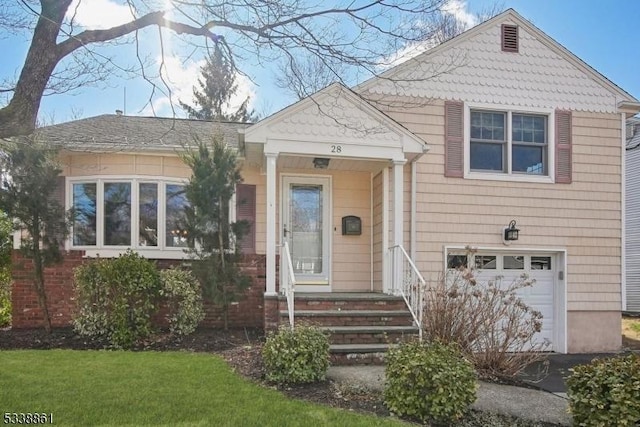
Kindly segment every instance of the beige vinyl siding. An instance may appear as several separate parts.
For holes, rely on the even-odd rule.
[[[573,184],[535,183],[448,178],[444,177],[444,102],[435,100],[429,105],[404,111],[387,111],[390,115],[430,144],[430,151],[419,160],[417,179],[417,259],[419,268],[429,280],[436,280],[443,268],[443,245],[466,245],[504,248],[500,234],[510,220],[515,219],[520,229],[520,239],[509,248],[567,248],[568,310],[619,310],[621,301],[621,144],[620,117],[614,114],[573,112]]]
[[[120,175],[124,176],[137,175],[159,177],[188,179],[191,174],[190,169],[176,156],[162,156],[127,154],[65,153],[61,157],[64,175],[70,177],[101,175]]]

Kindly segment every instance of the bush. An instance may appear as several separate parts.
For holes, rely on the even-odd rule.
[[[475,267],[463,267],[456,269],[449,269],[445,277],[425,292],[423,318],[423,335],[427,341],[437,341],[457,344],[467,359],[471,361],[481,376],[513,378],[532,363],[546,359],[543,351],[548,349],[549,342],[537,342],[535,336],[542,329],[542,313],[531,308],[518,297],[518,292],[533,285],[535,281],[523,275],[510,283],[504,283],[500,276],[481,284],[476,278]],[[473,255],[471,251],[466,256]]]
[[[0,270],[0,328],[11,325],[11,312],[12,310],[10,288],[11,290],[11,279],[8,271],[4,271]]]
[[[581,426],[635,426],[640,425],[640,354],[623,357],[595,360],[588,364],[575,367],[567,381],[570,408],[575,424]]]
[[[166,318],[169,324],[171,334],[187,335],[194,332],[199,323],[203,320],[205,315],[203,305],[200,284],[189,271],[172,268],[160,272],[160,277],[162,285],[160,294],[167,299],[168,312]]]
[[[429,419],[439,422],[457,421],[465,414],[476,398],[476,379],[473,367],[462,355],[455,346],[436,343],[431,344],[409,343],[390,349],[386,357],[386,380],[384,394],[385,403],[393,413],[419,418],[423,421]]]
[[[155,265],[129,249],[124,255],[114,259],[95,260],[77,268],[74,274],[76,295],[78,307],[73,323],[76,330],[79,334],[92,337],[105,338],[115,347],[128,347],[149,335],[152,330],[151,317],[157,310],[157,303],[160,292],[160,277]]]
[[[268,336],[262,352],[268,380],[280,384],[287,383],[292,384],[307,383],[324,380],[329,364],[329,342],[327,337],[319,328],[311,326],[297,326],[292,330],[287,327],[283,327]]]

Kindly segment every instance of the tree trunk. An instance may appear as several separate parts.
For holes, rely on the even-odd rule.
[[[62,21],[72,0],[41,0],[41,13],[35,28],[31,44],[11,100],[7,106],[0,109],[0,138],[28,134],[34,130],[42,96],[50,77],[61,58],[56,45]]]
[[[33,263],[34,265],[34,284],[37,293],[39,306],[42,312],[43,320],[43,326],[46,332],[50,334],[52,329],[50,316],[47,303],[47,299],[44,280],[44,270],[42,257],[37,249],[34,253]],[[36,248],[39,247],[39,239],[34,239],[34,244]]]

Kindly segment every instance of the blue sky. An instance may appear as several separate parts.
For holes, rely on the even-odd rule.
[[[515,10],[551,37],[560,43],[598,71],[635,97],[640,99],[640,51],[638,47],[638,24],[640,20],[640,0],[503,0],[504,6]],[[145,105],[151,90],[147,83],[138,79],[128,79],[113,77],[101,88],[86,88],[73,94],[56,95],[45,97],[41,105],[41,118],[46,122],[62,122],[77,117],[85,117],[113,112],[124,107],[124,93],[126,87],[126,113],[132,115],[152,115],[150,107]],[[243,96],[251,95],[253,107],[263,116],[278,110],[296,100],[285,95],[273,83],[273,71],[253,66],[245,68],[253,82],[243,77],[240,81]],[[0,82],[18,74],[28,46],[26,37],[0,33],[0,50],[3,54],[3,59],[0,63]],[[169,60],[168,64],[173,81],[173,88],[183,100],[191,95],[191,87],[197,77],[200,57],[194,56],[191,63]],[[113,14],[117,15],[118,9],[107,7],[112,0],[83,0],[95,9],[86,11],[87,21],[108,25],[115,16],[111,16],[105,11],[113,9]],[[455,0],[463,6],[457,12],[463,20],[468,13],[474,13],[496,2],[489,0]],[[106,48],[100,52],[126,61],[133,51],[131,46]],[[155,101],[156,114],[164,116],[172,115],[168,101],[159,95]],[[6,98],[0,97],[0,105],[6,104]],[[178,116],[183,116],[182,111],[177,111]]]

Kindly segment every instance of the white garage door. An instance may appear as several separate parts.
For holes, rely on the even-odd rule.
[[[536,342],[547,342],[552,344],[545,349],[553,351],[554,331],[554,300],[555,258],[553,254],[537,254],[477,252],[473,258],[477,269],[477,277],[483,283],[498,276],[502,276],[502,286],[506,287],[526,272],[530,278],[535,279],[533,286],[522,288],[517,294],[526,304],[543,314],[542,329],[534,338]]]

